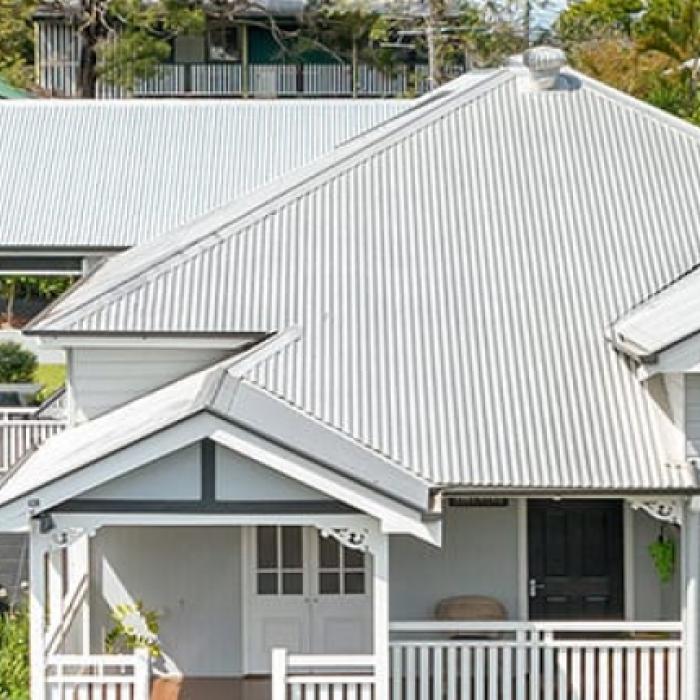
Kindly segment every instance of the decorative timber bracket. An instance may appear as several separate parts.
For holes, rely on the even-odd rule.
[[[366,528],[334,527],[325,527],[320,530],[321,536],[325,538],[331,537],[347,548],[364,552],[370,552],[372,549],[372,540],[370,531]]]
[[[653,518],[662,522],[680,526],[683,521],[683,506],[682,502],[678,500],[657,499],[655,500],[634,500],[630,501],[631,507],[635,510],[643,510]]]

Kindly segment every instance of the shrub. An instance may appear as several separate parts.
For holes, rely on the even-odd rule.
[[[30,680],[29,641],[29,614],[24,606],[13,612],[0,614],[0,697],[4,700],[28,700],[30,696],[29,688]]]
[[[14,342],[5,342],[0,344],[0,383],[16,383],[31,382],[37,366],[37,358],[31,351],[26,349],[19,344]]]

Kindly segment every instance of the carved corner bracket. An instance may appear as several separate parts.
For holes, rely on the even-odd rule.
[[[682,525],[683,519],[683,513],[682,502],[675,500],[665,500],[658,499],[654,500],[636,500],[629,503],[634,510],[643,510],[653,518],[662,522],[675,525]]]

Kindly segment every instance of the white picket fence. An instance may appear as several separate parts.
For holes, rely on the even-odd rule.
[[[67,426],[67,421],[41,418],[33,418],[36,409],[11,408],[13,409],[0,409],[0,473],[5,472],[26,455],[38,447],[49,438],[63,431]]]
[[[273,649],[272,654],[272,700],[375,700],[376,665],[374,655],[332,655],[288,654],[285,649]]]
[[[681,700],[681,658],[682,644],[680,623],[636,623],[622,622],[598,623],[403,622],[391,624],[392,634],[402,639],[393,639],[390,645],[391,678],[390,683],[390,700],[568,700]]]
[[[48,657],[46,663],[46,700],[149,700],[150,690],[150,666],[147,652],[140,650],[130,655],[56,655]]]

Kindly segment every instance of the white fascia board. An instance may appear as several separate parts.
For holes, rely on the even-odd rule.
[[[210,349],[217,348],[235,350],[249,344],[263,340],[266,336],[259,333],[244,334],[198,335],[164,335],[150,334],[118,335],[110,334],[98,335],[58,334],[42,335],[29,334],[42,346],[54,348],[139,348],[146,347],[168,349]]]
[[[700,334],[695,334],[673,345],[662,351],[656,356],[655,361],[641,364],[637,373],[640,381],[661,373],[689,373],[700,372]]]

